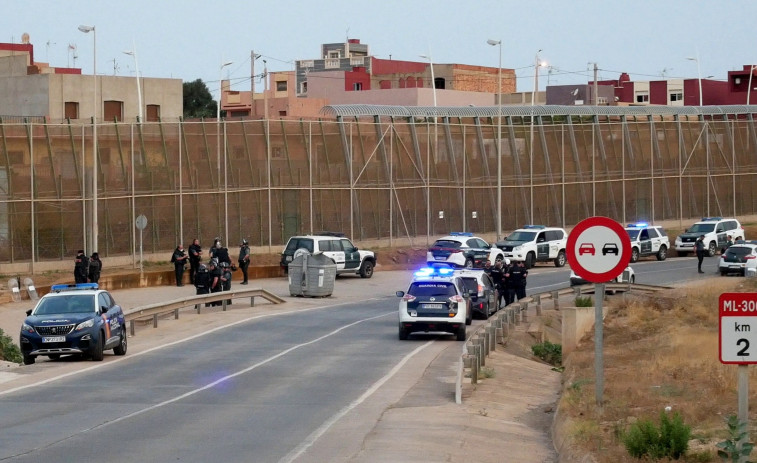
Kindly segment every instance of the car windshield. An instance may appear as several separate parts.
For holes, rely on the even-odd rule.
[[[631,240],[635,240],[638,236],[641,230],[637,229],[626,229],[627,232]]]
[[[418,297],[428,297],[432,296],[449,297],[456,295],[456,290],[454,285],[450,283],[440,282],[418,282],[411,284],[408,294]]]
[[[465,277],[461,279],[464,283],[466,288],[470,291],[477,292],[478,290],[478,281],[476,278],[472,277]]]
[[[742,247],[730,246],[726,252],[727,255],[737,257],[735,256],[742,257],[748,255],[752,253],[752,249],[747,247]]]
[[[34,312],[35,315],[48,315],[57,314],[80,313],[88,313],[95,312],[94,305],[94,297],[91,295],[65,295],[46,298],[42,299]]]
[[[697,223],[692,226],[688,231],[691,233],[709,233],[713,231],[715,227],[715,223]]]
[[[536,232],[515,231],[505,238],[506,241],[532,241],[536,235]]]
[[[291,238],[287,245],[286,250],[292,252],[300,248],[305,248],[308,252],[313,253],[314,249],[313,244],[313,240],[308,238]]]
[[[448,240],[437,240],[434,244],[433,246],[437,247],[450,248],[459,248],[461,247],[461,243],[456,241]]]

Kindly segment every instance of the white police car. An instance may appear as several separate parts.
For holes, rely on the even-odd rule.
[[[566,248],[568,234],[563,228],[547,227],[543,225],[527,225],[514,231],[503,240],[496,243],[497,247],[503,250],[505,257],[513,261],[524,261],[527,268],[532,268],[536,262],[545,262],[552,261],[556,267],[563,267],[567,261],[565,248]]]
[[[714,256],[718,250],[724,247],[730,235],[734,243],[739,240],[745,240],[745,235],[743,227],[737,219],[733,218],[711,217],[704,217],[701,221],[697,222],[687,229],[675,239],[675,247],[678,255],[683,256],[695,251],[695,242],[699,236],[704,235],[704,242],[710,256]]]
[[[108,291],[100,290],[96,283],[81,283],[68,285],[53,285],[50,292],[40,299],[34,309],[27,311],[27,316],[22,325],[20,335],[20,346],[23,357],[24,364],[34,364],[36,357],[43,355],[55,360],[62,355],[77,354],[88,355],[94,362],[103,360],[105,350],[113,349],[115,355],[124,355],[127,350],[127,335],[124,314]]]
[[[664,229],[660,226],[656,226],[650,225],[644,222],[636,222],[628,225],[625,229],[629,236],[631,244],[631,263],[637,262],[640,257],[654,255],[656,256],[657,260],[662,261],[666,259],[668,250],[670,246],[669,239]]]
[[[399,307],[399,340],[406,340],[410,334],[417,332],[446,332],[455,335],[458,341],[466,341],[466,326],[472,323],[472,312],[464,283],[460,277],[454,275],[454,270],[450,268],[438,268],[426,267],[414,273],[413,279],[407,291],[397,291],[396,295],[400,298]]]
[[[719,265],[719,271],[722,276],[732,273],[737,273],[744,276],[748,274],[757,275],[757,241],[753,240],[751,241],[740,241],[730,247],[721,255]]]
[[[503,251],[469,232],[453,232],[448,235],[436,240],[427,252],[427,263],[442,262],[454,265],[454,266],[467,268],[482,267],[488,259],[493,265],[496,261],[505,259]]]

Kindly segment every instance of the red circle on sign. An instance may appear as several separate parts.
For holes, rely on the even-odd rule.
[[[571,231],[568,237],[566,248],[567,257],[570,265],[579,276],[593,283],[604,283],[612,280],[621,274],[628,265],[631,257],[631,245],[629,235],[621,224],[607,217],[598,216],[586,219],[578,223]],[[620,259],[617,265],[608,271],[600,273],[597,273],[587,269],[580,264],[575,253],[575,249],[576,243],[579,237],[583,232],[592,227],[604,227],[612,231],[617,235],[621,242]]]

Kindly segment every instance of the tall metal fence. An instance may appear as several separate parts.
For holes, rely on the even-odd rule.
[[[0,122],[0,263],[58,260],[70,260],[78,248],[105,256],[135,255],[140,237],[134,221],[141,214],[148,219],[142,237],[145,252],[165,252],[196,237],[208,244],[216,235],[232,244],[246,237],[252,246],[281,246],[291,235],[325,230],[345,232],[355,240],[406,238],[420,242],[451,231],[494,232],[497,228],[498,182],[502,201],[502,229],[507,231],[528,223],[568,226],[592,215],[604,215],[620,221],[684,219],[712,215],[737,216],[757,213],[757,138],[752,114],[757,107],[655,108],[500,107],[474,108],[410,108],[355,105],[326,107],[321,120],[263,120],[157,123],[99,123],[97,129],[97,183],[93,182],[93,125]],[[97,246],[94,250],[91,233],[94,197],[97,201]],[[497,158],[498,133],[501,137],[501,158]]]

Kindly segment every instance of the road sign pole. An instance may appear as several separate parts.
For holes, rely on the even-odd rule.
[[[744,424],[746,429],[748,429],[746,426],[748,422],[748,394],[749,386],[748,365],[738,365],[738,417],[739,423]],[[746,442],[748,442],[748,432],[740,442],[739,449]],[[746,457],[742,456],[739,461],[746,461]]]
[[[594,292],[595,298],[595,390],[596,402],[601,414],[603,400],[604,381],[603,370],[603,302],[605,291],[605,283],[596,283]]]

